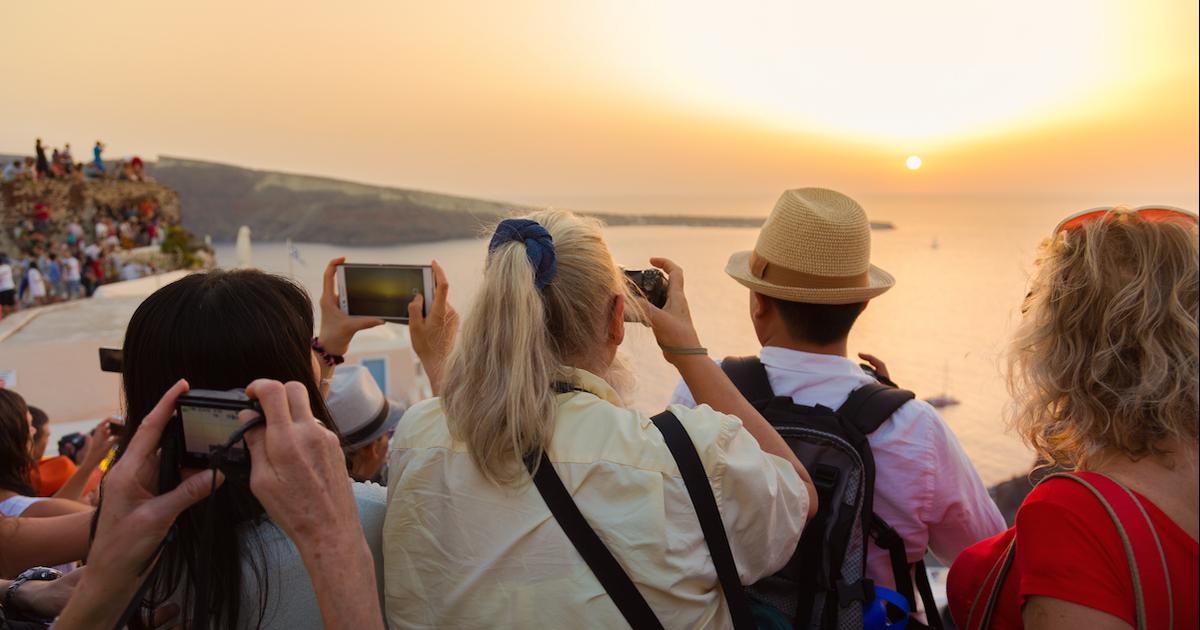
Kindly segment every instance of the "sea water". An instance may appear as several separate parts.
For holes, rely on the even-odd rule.
[[[1033,460],[1031,452],[1005,428],[1009,399],[1004,376],[1006,351],[1019,315],[1038,246],[1062,215],[1097,204],[1088,201],[936,198],[901,198],[864,203],[873,220],[893,222],[896,229],[873,231],[872,261],[898,278],[895,288],[870,302],[850,338],[850,353],[869,352],[885,360],[894,380],[923,398],[948,393],[962,403],[940,411],[988,484],[1027,472]],[[685,270],[687,295],[700,339],[714,357],[757,353],[759,346],[748,316],[749,292],[723,272],[729,253],[754,247],[757,229],[647,226],[607,228],[606,237],[616,261],[632,268],[648,266],[651,255],[671,258]],[[452,304],[464,314],[479,283],[486,249],[484,240],[460,240],[407,246],[362,248],[302,243],[294,244],[301,260],[290,257],[284,243],[254,243],[251,263],[270,272],[291,273],[318,298],[325,262],[343,254],[352,262],[417,264],[436,259],[447,269]],[[636,375],[636,388],[627,404],[650,414],[662,410],[678,380],[678,374],[666,363],[649,332],[631,324],[622,348]],[[217,246],[218,262],[227,265],[237,264],[233,245]],[[707,208],[697,214],[720,214]]]

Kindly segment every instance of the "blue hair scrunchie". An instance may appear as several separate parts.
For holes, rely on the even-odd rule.
[[[535,284],[540,291],[553,280],[556,273],[556,254],[553,240],[550,234],[541,224],[529,219],[505,219],[498,224],[488,247],[489,254],[498,247],[507,243],[517,241],[524,242],[528,259],[535,272]]]

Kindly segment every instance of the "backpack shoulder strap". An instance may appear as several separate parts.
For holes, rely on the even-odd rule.
[[[765,367],[757,356],[734,357],[730,356],[722,360],[721,367],[724,372],[747,400],[753,403],[770,399],[775,396],[768,379]]]
[[[840,416],[861,431],[863,435],[869,435],[876,430],[902,406],[909,401],[914,399],[915,395],[910,391],[888,386],[877,382],[872,382],[851,392],[847,400],[837,411]]]
[[[543,452],[539,462],[530,457],[525,458],[525,465],[531,472],[536,487],[556,520],[633,630],[662,630],[663,627],[628,575],[585,519],[560,479],[547,455]]]
[[[740,580],[716,500],[702,462],[688,433],[676,416],[667,411],[654,416],[652,420],[661,433],[677,464],[696,513],[730,611],[734,628],[738,630],[749,630],[755,628],[756,624]]]
[[[1106,475],[1088,472],[1050,474],[1046,479],[1057,478],[1070,479],[1085,486],[1103,506],[1114,524],[1122,541],[1133,584],[1137,626],[1138,630],[1149,628],[1173,628],[1173,597],[1165,553],[1152,521],[1141,502],[1128,488]]]
[[[935,630],[943,630],[944,626],[930,585],[926,566],[923,559],[911,564],[907,561],[907,552],[903,540],[895,530],[879,514],[871,513],[871,533],[877,545],[888,553],[896,586],[896,591],[907,601],[910,611],[917,611],[918,595],[926,614],[927,624],[921,624],[916,627],[926,627]]]

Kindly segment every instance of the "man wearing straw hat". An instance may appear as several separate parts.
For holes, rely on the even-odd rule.
[[[759,357],[775,396],[790,396],[796,404],[839,409],[851,393],[874,379],[846,356],[849,331],[870,300],[884,294],[896,282],[890,274],[870,263],[870,226],[865,212],[857,202],[838,192],[817,187],[785,191],[761,230],[754,250],[733,253],[725,272],[751,290],[750,316],[762,348]],[[868,437],[876,468],[874,510],[902,536],[910,565],[922,559],[929,549],[948,566],[965,547],[1005,530],[1005,522],[954,435],[932,407],[923,401],[909,400]],[[882,586],[896,588],[888,555],[876,545],[870,546],[866,576]],[[671,401],[694,407],[694,399],[681,381]]]

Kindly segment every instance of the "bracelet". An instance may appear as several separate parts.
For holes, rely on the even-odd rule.
[[[708,355],[708,350],[704,347],[672,347],[660,345],[661,350],[665,353],[679,355]]]
[[[56,569],[38,566],[24,571],[13,580],[5,591],[0,609],[9,612],[16,610],[13,598],[17,591],[28,581],[53,581],[64,575]],[[49,621],[27,615],[30,621]]]
[[[318,337],[313,337],[311,344],[312,349],[316,352],[327,365],[332,367],[341,364],[345,362],[345,357],[342,355],[336,355],[328,352],[320,342]]]

